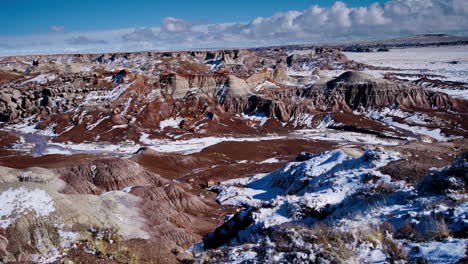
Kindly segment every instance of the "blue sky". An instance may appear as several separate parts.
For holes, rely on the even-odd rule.
[[[269,16],[278,11],[303,10],[315,4],[325,7],[329,7],[334,4],[334,0],[233,0],[229,1],[209,0],[198,1],[194,0],[177,0],[157,1],[147,0],[141,1],[115,0],[111,1],[93,0],[3,0],[2,7],[0,11],[0,35],[21,35],[49,31],[51,26],[63,26],[66,31],[83,31],[106,30],[133,27],[158,27],[164,17],[176,17],[196,23],[209,23],[244,22],[259,16]],[[345,2],[351,7],[368,5],[376,2],[385,3],[385,0],[349,0]]]
[[[424,33],[443,33],[459,35],[468,35],[468,0],[271,0],[233,0],[229,1],[211,0],[203,1],[187,0],[143,1],[115,0],[111,1],[97,0],[93,1],[87,0],[76,1],[66,0],[3,0],[0,12],[0,55],[17,54],[100,52],[242,47],[253,47],[273,45],[315,43],[381,39]]]

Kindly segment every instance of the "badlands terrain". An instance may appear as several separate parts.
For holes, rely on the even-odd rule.
[[[292,46],[246,49],[88,54],[33,55],[0,57],[0,263],[467,263],[468,215],[467,175],[468,171],[468,48],[465,37],[431,43],[433,36],[420,36],[410,45],[401,40],[386,43],[367,43],[362,47]]]

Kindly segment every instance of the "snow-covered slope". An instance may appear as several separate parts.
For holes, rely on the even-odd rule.
[[[406,263],[420,259],[426,259],[432,263],[453,263],[464,257],[468,239],[466,232],[468,225],[466,218],[468,214],[466,198],[467,155],[462,156],[452,167],[434,172],[415,187],[403,181],[396,181],[379,171],[385,165],[400,158],[401,154],[377,148],[363,150],[353,149],[334,150],[314,155],[304,153],[281,169],[266,175],[259,175],[243,180],[223,182],[219,185],[211,188],[218,193],[217,199],[220,203],[242,206],[246,209],[231,218],[222,226],[205,238],[204,243],[205,248],[228,246],[232,252],[237,252],[236,257],[217,257],[222,260],[231,263],[288,263],[293,260],[317,263],[338,263],[344,251],[349,251],[349,255],[340,261],[351,263],[390,263],[396,261]],[[323,239],[342,239],[342,241],[331,241],[330,244],[344,246],[338,255],[326,255]],[[212,250],[210,254],[220,251]],[[271,252],[265,255],[260,252]]]

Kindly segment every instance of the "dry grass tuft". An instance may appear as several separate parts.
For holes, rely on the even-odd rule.
[[[409,222],[405,222],[395,233],[395,237],[399,239],[408,239],[414,241],[420,242],[429,241],[439,241],[444,239],[450,237],[450,232],[448,227],[442,215],[438,214],[433,214],[422,218],[418,224],[414,224]]]

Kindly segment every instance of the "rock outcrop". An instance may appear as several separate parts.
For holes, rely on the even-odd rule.
[[[19,170],[0,167],[2,185],[0,193],[3,202],[8,203],[2,212],[0,220],[1,228],[5,228],[5,232],[0,232],[0,259],[15,261],[30,261],[37,255],[45,256],[54,248],[68,247],[78,239],[86,240],[87,234],[101,230],[115,230],[117,236],[127,239],[149,239],[164,246],[164,255],[171,256],[167,263],[174,263],[176,259],[172,251],[180,251],[201,240],[203,236],[217,225],[220,220],[216,213],[219,206],[190,192],[188,186],[170,181],[150,172],[131,160],[117,158],[96,159],[88,163],[52,169],[34,168]]]

